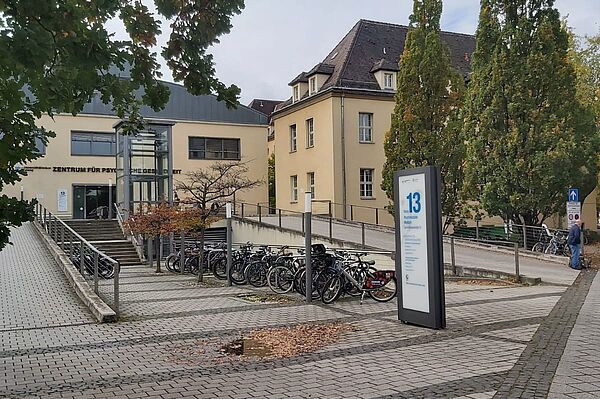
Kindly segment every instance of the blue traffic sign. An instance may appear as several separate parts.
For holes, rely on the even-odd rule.
[[[579,189],[575,188],[570,188],[568,191],[568,201],[573,202],[579,202]]]

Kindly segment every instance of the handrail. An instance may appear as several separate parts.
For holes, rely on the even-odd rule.
[[[74,262],[71,256],[68,258],[85,280],[85,262],[84,245],[93,255],[94,269],[93,282],[94,284],[93,289],[96,294],[100,296],[98,278],[99,280],[99,260],[107,261],[112,264],[114,272],[113,279],[114,283],[113,300],[113,309],[118,317],[119,313],[119,284],[120,262],[97,248],[59,218],[46,209],[42,204],[38,202],[35,209],[36,219],[63,251],[65,250],[65,243],[68,242],[70,255],[72,254],[75,242],[79,242],[80,248],[80,257],[81,261],[79,267]]]
[[[124,221],[123,214],[117,203],[113,203],[119,225],[125,237],[127,237],[133,244],[137,254],[140,259],[145,259],[144,255],[143,246],[143,240],[140,236],[136,236],[133,232],[125,227]]]

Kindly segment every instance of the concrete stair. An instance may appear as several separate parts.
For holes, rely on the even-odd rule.
[[[136,250],[132,243],[126,240],[118,223],[116,220],[67,220],[65,223],[101,251],[120,262],[121,266],[133,265],[137,265],[141,263]]]

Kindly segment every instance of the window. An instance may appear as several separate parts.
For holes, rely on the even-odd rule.
[[[295,175],[290,177],[291,197],[291,202],[297,202],[298,200],[298,184],[297,175]]]
[[[295,85],[293,88],[293,102],[298,101],[300,99],[299,90],[299,85]]]
[[[240,152],[240,139],[211,138],[207,137],[189,137],[189,159],[212,159],[233,160],[237,160],[241,159]]]
[[[373,181],[374,169],[364,169],[360,168],[360,176],[359,189],[361,198],[373,198]]]
[[[71,132],[71,155],[78,155],[110,156],[116,154],[116,137],[115,133],[83,132]]]
[[[394,74],[392,73],[384,73],[384,88],[387,89],[392,89],[394,88],[393,81]]]
[[[373,115],[372,113],[359,113],[359,142],[364,143],[372,143],[373,141],[372,133]]]
[[[314,147],[314,120],[315,119],[311,118],[306,120],[306,148],[309,148]]]
[[[41,155],[45,155],[46,153],[46,146],[44,143],[42,138],[38,136],[35,137],[35,142],[37,153]]]
[[[297,132],[296,125],[294,124],[290,126],[290,152],[294,152],[297,151]]]
[[[310,172],[308,173],[307,174],[307,186],[311,194],[311,198],[314,199],[315,197],[315,174],[314,172]]]
[[[314,76],[309,79],[309,94],[313,94],[317,92],[316,76]]]

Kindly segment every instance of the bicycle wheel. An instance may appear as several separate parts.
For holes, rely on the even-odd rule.
[[[285,294],[289,292],[293,289],[294,281],[294,275],[293,271],[289,268],[285,266],[277,266],[271,269],[270,269],[267,275],[267,283],[272,291],[278,294]]]
[[[395,277],[393,277],[382,287],[376,290],[368,291],[369,296],[378,302],[387,302],[391,300],[396,296],[397,292],[397,281]]]
[[[555,243],[551,243],[545,248],[544,252],[545,254],[549,254],[556,255],[558,249],[556,244]]]
[[[230,272],[230,276],[231,282],[237,285],[241,285],[246,283],[245,274],[244,276],[245,263],[242,259],[237,259],[232,262],[232,264]]]
[[[541,242],[537,242],[537,244],[536,242],[532,248],[532,252],[544,253],[544,244]]]
[[[343,285],[343,280],[341,276],[335,275],[330,278],[325,284],[322,292],[321,299],[324,304],[330,304],[334,302],[338,299],[341,294]]]
[[[250,264],[246,267],[245,272],[245,277],[249,284],[257,288],[265,286],[267,284],[266,277],[266,271],[267,265],[261,261],[257,261]]]
[[[224,280],[227,278],[227,270],[226,272],[227,264],[227,259],[225,258],[218,258],[220,259],[213,260],[212,267],[214,276],[219,279]]]

